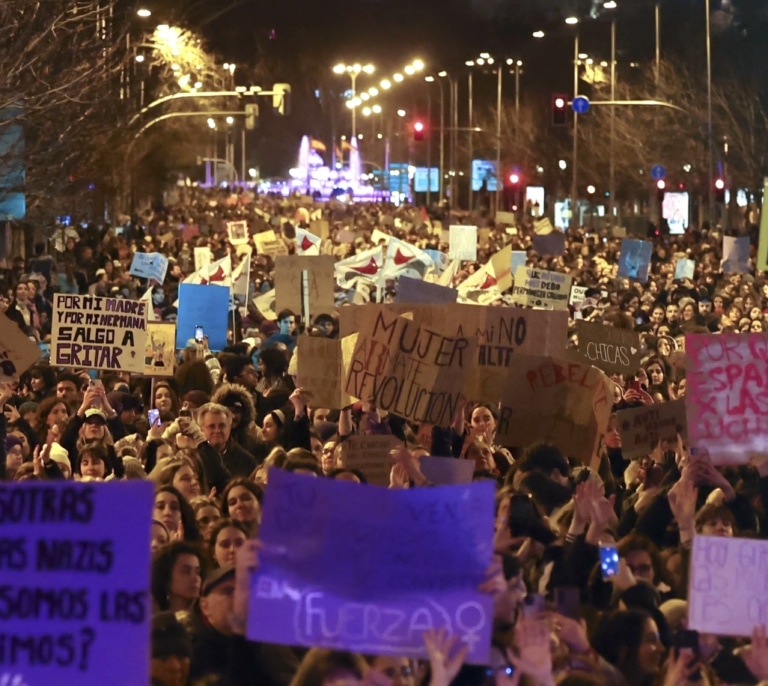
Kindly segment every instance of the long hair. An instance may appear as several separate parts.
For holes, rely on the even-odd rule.
[[[202,576],[204,579],[207,563],[204,553],[198,545],[185,541],[176,541],[160,549],[152,562],[151,587],[151,594],[158,608],[163,611],[169,610],[169,593],[173,569],[179,557],[184,554],[196,555],[200,563]]]
[[[323,686],[324,682],[331,673],[337,670],[346,670],[355,675],[358,679],[362,679],[367,667],[363,657],[353,653],[342,651],[335,651],[317,648],[312,648],[307,652],[289,686]]]
[[[184,534],[184,541],[189,542],[198,542],[203,539],[197,527],[194,513],[191,506],[178,489],[171,485],[165,485],[156,489],[155,496],[163,492],[170,493],[176,497],[179,503],[181,518]]]

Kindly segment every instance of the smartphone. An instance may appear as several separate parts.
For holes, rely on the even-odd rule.
[[[159,409],[149,409],[148,411],[148,415],[149,425],[151,429],[155,424],[159,422]]]
[[[580,588],[573,586],[564,586],[555,588],[555,596],[556,612],[566,617],[568,617],[577,621],[581,621],[582,617],[580,594]]]
[[[89,386],[92,388],[103,388],[103,383],[101,379],[91,379],[89,382]]]
[[[533,501],[529,496],[521,494],[511,495],[509,509],[509,526],[513,536],[527,536],[533,522],[536,517]]]
[[[601,574],[604,580],[610,579],[618,574],[619,566],[619,555],[616,546],[608,545],[601,545],[599,549]]]
[[[202,326],[198,325],[195,328],[195,333],[194,338],[197,343],[202,343],[204,339],[204,330]]]

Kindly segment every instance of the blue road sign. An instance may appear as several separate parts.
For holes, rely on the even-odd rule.
[[[575,113],[579,114],[583,114],[587,112],[590,108],[590,103],[589,99],[585,96],[580,95],[575,97],[572,102],[572,108]]]
[[[651,167],[651,176],[653,180],[660,180],[665,178],[666,174],[666,168],[662,165],[658,164]]]

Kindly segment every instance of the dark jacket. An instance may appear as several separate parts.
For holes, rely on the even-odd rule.
[[[229,472],[223,461],[221,454],[211,445],[206,440],[197,445],[197,449],[202,461],[207,482],[210,487],[215,487],[218,493],[222,493],[231,477]]]
[[[269,451],[267,444],[259,438],[259,434],[256,425],[256,410],[253,397],[246,387],[239,384],[225,383],[220,386],[211,397],[211,401],[225,406],[232,409],[234,403],[240,403],[240,421],[237,427],[232,427],[231,436],[245,451],[254,456],[259,464],[264,461]]]
[[[257,464],[255,457],[244,449],[231,437],[227,446],[222,455],[223,462],[232,477],[249,477],[256,468]]]
[[[67,450],[72,467],[73,473],[79,473],[79,456],[77,446],[80,429],[85,422],[85,418],[75,414],[70,420],[60,440],[60,445]],[[123,479],[124,471],[122,460],[117,454],[113,445],[107,445],[106,447],[111,468],[116,478]],[[107,426],[114,440],[118,441],[126,435],[125,428],[118,416],[107,420]]]

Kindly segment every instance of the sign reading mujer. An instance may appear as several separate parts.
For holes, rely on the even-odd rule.
[[[143,373],[147,333],[147,305],[146,301],[110,298],[87,295],[72,295],[56,294],[52,321],[51,366],[110,370]]]

